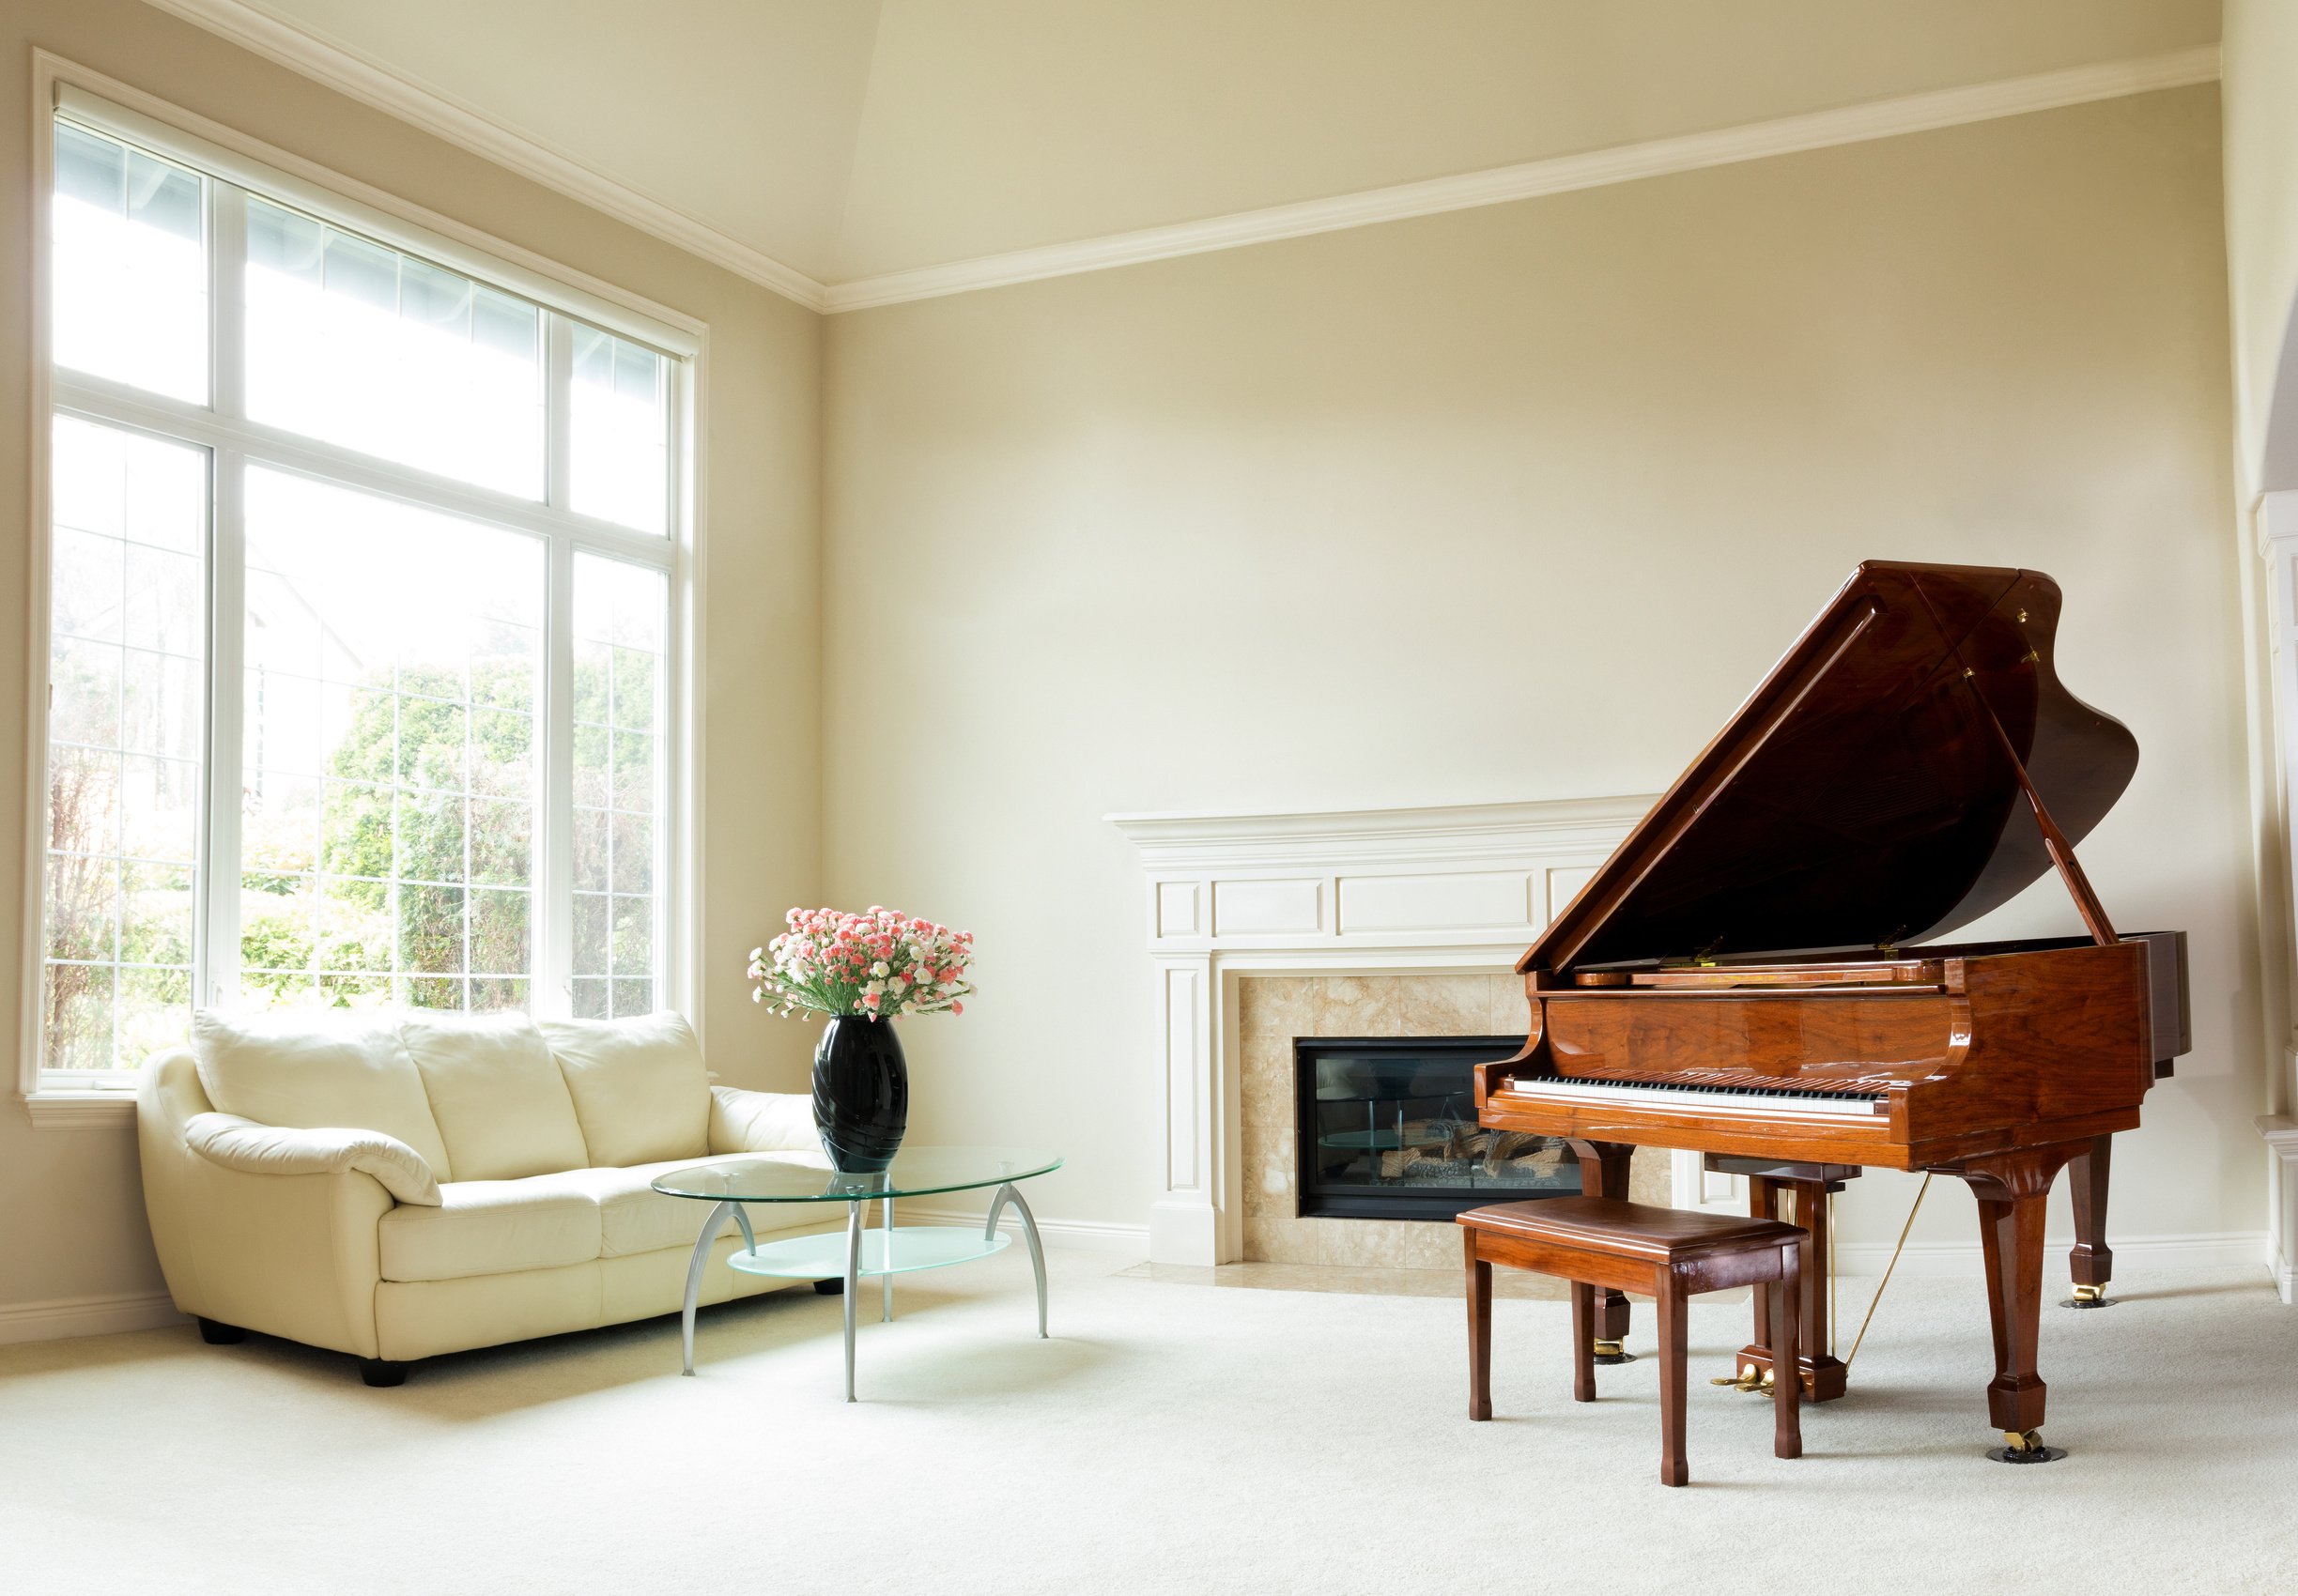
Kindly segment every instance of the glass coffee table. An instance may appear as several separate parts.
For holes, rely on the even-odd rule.
[[[1046,1337],[1046,1281],[1041,1238],[1017,1182],[1059,1169],[1061,1158],[1041,1152],[996,1147],[902,1147],[888,1170],[872,1174],[841,1174],[810,1164],[766,1156],[733,1156],[669,1172],[650,1183],[663,1194],[712,1203],[690,1261],[682,1311],[683,1373],[694,1374],[694,1327],[701,1281],[716,1235],[731,1211],[747,1244],[727,1260],[736,1271],[775,1278],[843,1281],[846,1401],[853,1402],[858,1281],[874,1275],[882,1280],[882,1321],[892,1318],[892,1276],[971,1261],[1001,1251],[1011,1240],[997,1225],[1009,1202],[1018,1214],[1034,1269],[1041,1339]],[[747,1210],[747,1204],[846,1204],[846,1230],[757,1244]],[[893,1200],[995,1187],[985,1226],[894,1225]],[[881,1227],[866,1230],[868,1206],[882,1203]]]

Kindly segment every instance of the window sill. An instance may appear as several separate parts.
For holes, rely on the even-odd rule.
[[[133,1127],[136,1117],[136,1104],[133,1093],[116,1091],[54,1091],[26,1093],[22,1099],[34,1128],[60,1129],[92,1129]]]

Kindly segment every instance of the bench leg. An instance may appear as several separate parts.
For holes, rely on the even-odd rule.
[[[1682,1281],[1671,1269],[1658,1282],[1656,1307],[1660,1350],[1660,1397],[1662,1437],[1661,1481],[1664,1485],[1680,1486],[1688,1482],[1689,1473],[1685,1451],[1685,1415],[1687,1393],[1686,1296]]]
[[[1476,1255],[1476,1233],[1464,1229],[1470,1384],[1469,1418],[1473,1420],[1488,1420],[1491,1414],[1489,1385],[1491,1331],[1492,1266]]]
[[[1571,1281],[1570,1290],[1574,1348],[1574,1375],[1573,1395],[1576,1402],[1594,1402],[1596,1394],[1594,1370],[1595,1313],[1595,1287],[1584,1282]]]
[[[1785,1460],[1801,1456],[1799,1416],[1801,1379],[1790,1377],[1798,1368],[1801,1276],[1809,1241],[1800,1238],[1781,1248],[1781,1277],[1765,1289],[1769,1295],[1774,1353],[1775,1455]]]

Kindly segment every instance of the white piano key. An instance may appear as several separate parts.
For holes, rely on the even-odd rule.
[[[1565,1077],[1513,1077],[1510,1089],[1520,1097],[1567,1103],[1613,1103],[1669,1110],[1696,1108],[1704,1113],[1736,1113],[1758,1118],[1826,1119],[1861,1121],[1889,1113],[1887,1099],[1766,1090],[1721,1091],[1669,1085],[1593,1082]]]

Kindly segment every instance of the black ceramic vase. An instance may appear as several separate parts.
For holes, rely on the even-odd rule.
[[[905,1056],[892,1021],[857,1016],[835,1016],[827,1019],[814,1055],[811,1079],[813,1117],[821,1143],[835,1170],[844,1173],[878,1173],[891,1164],[905,1132],[908,1097]]]

